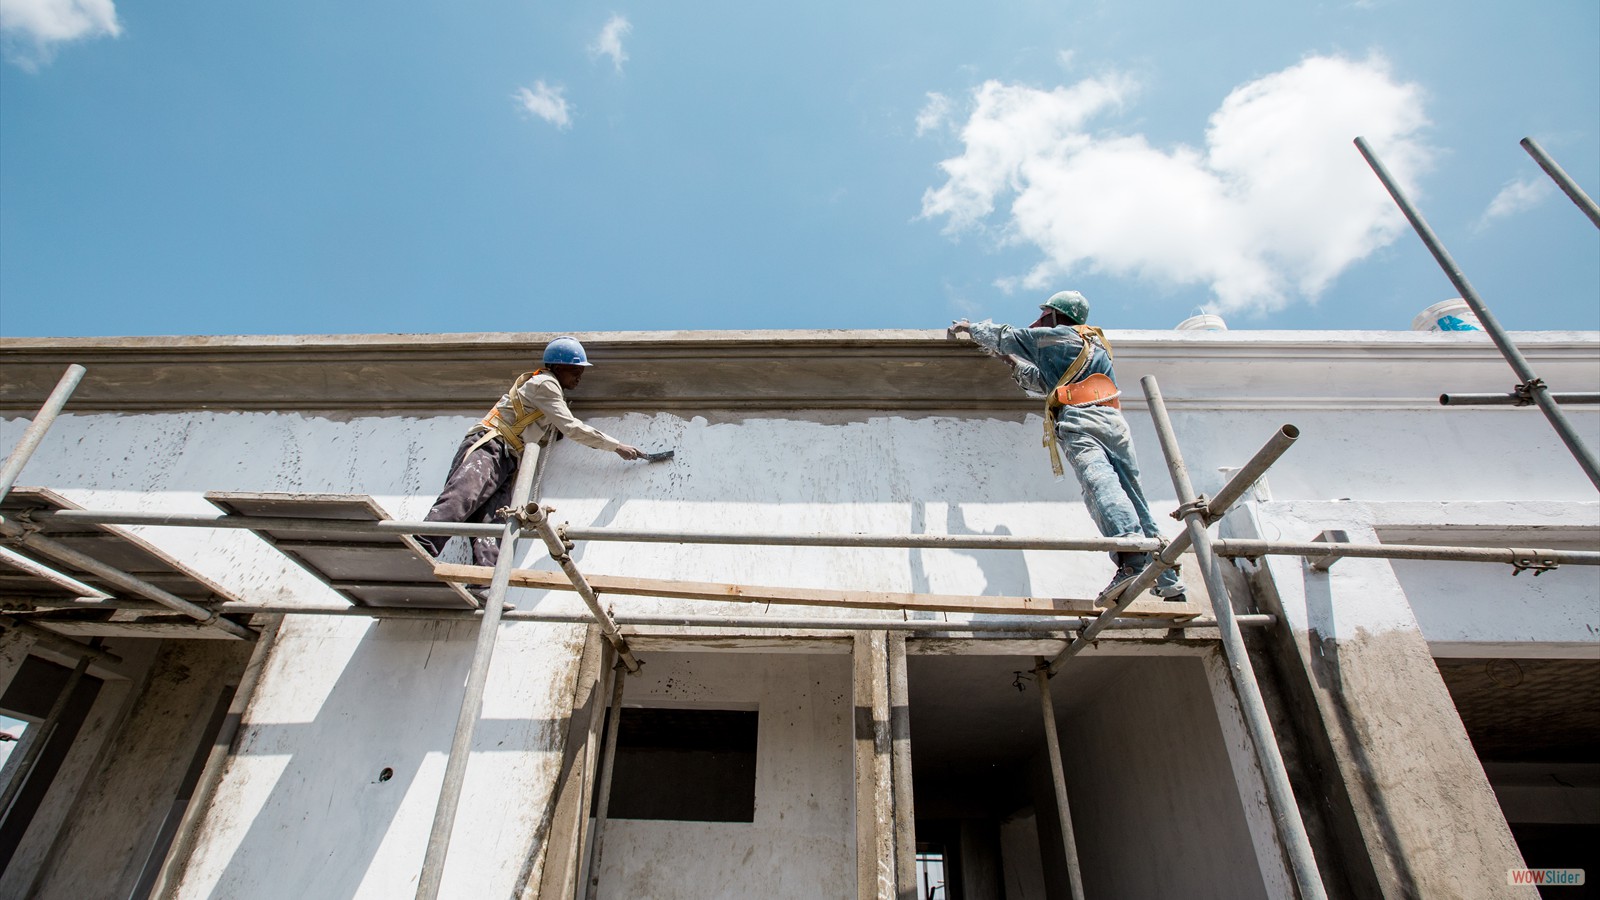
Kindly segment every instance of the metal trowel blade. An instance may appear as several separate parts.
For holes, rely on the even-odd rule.
[[[656,462],[671,460],[675,454],[675,450],[666,450],[664,451],[644,454],[642,458],[648,462]]]

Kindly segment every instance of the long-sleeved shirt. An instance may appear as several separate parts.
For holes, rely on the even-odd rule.
[[[1049,393],[1081,352],[1084,341],[1071,326],[1045,328],[1018,328],[986,320],[970,324],[970,333],[974,341],[987,352],[998,357],[1010,357],[1015,364],[1011,375],[1023,389],[1031,394],[1041,396]],[[1080,381],[1092,373],[1102,373],[1116,381],[1111,359],[1103,346],[1091,340],[1092,356],[1073,381]]]
[[[545,415],[527,427],[541,428],[547,436],[552,429],[558,429],[565,435],[583,445],[602,450],[615,450],[622,442],[584,423],[571,412],[564,398],[564,392],[558,380],[549,372],[543,372],[521,384],[519,393],[525,408],[539,408]],[[510,394],[506,393],[496,404],[503,422],[512,423],[516,418]]]

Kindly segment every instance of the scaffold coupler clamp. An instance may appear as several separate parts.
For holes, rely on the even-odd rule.
[[[1559,566],[1559,562],[1551,555],[1544,551],[1532,550],[1513,550],[1513,577],[1524,571],[1532,571],[1535,577],[1545,572],[1556,570]]]
[[[1192,500],[1182,504],[1170,514],[1172,518],[1181,522],[1186,520],[1191,513],[1198,513],[1205,524],[1209,525],[1213,522],[1208,514],[1209,500],[1204,494],[1199,494]]]
[[[1514,387],[1512,392],[1516,397],[1516,406],[1526,406],[1534,404],[1533,391],[1547,387],[1542,378],[1536,377]]]

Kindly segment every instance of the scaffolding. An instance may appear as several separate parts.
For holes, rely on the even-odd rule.
[[[1600,551],[1352,543],[1337,531],[1299,542],[1215,538],[1210,532],[1294,443],[1299,429],[1284,424],[1212,499],[1195,492],[1159,386],[1151,375],[1140,380],[1185,526],[1173,540],[905,534],[737,533],[558,526],[538,498],[550,448],[531,444],[525,449],[503,525],[390,520],[366,498],[212,494],[219,516],[86,510],[41,489],[14,489],[15,481],[86,370],[70,366],[0,471],[0,541],[52,560],[27,572],[39,594],[27,610],[0,617],[0,628],[16,629],[79,658],[78,665],[35,738],[48,734],[77,681],[92,662],[118,659],[93,640],[86,646],[49,629],[53,610],[101,610],[130,615],[175,614],[227,638],[251,641],[264,637],[248,624],[255,615],[313,615],[480,622],[416,893],[430,900],[438,895],[500,625],[504,621],[586,624],[596,627],[617,664],[610,677],[608,737],[598,752],[594,824],[577,841],[585,898],[595,897],[625,679],[641,667],[624,630],[652,627],[848,632],[856,662],[856,706],[872,710],[872,726],[856,735],[858,794],[864,779],[877,786],[857,811],[858,881],[862,897],[902,896],[916,884],[906,668],[906,635],[1047,639],[1064,644],[1054,658],[1039,657],[1031,673],[1039,690],[1050,768],[1072,897],[1082,899],[1083,889],[1049,682],[1105,630],[1161,631],[1169,641],[1202,631],[1222,649],[1296,889],[1303,899],[1326,895],[1241,629],[1277,627],[1276,616],[1236,611],[1221,560],[1294,555],[1321,572],[1344,557],[1500,563],[1537,574],[1563,565],[1600,566]],[[578,541],[870,548],[1147,552],[1152,562],[1136,576],[1093,598],[982,597],[790,588],[586,575],[571,557]],[[121,526],[159,526],[249,530],[350,599],[351,605],[246,603],[198,577]],[[1537,404],[1590,479],[1600,487],[1595,459],[1561,411],[1561,403],[1595,403],[1600,394],[1555,394],[1539,379],[1362,138],[1355,143],[1473,310],[1522,382],[1508,395],[1441,395],[1442,405]],[[987,616],[970,621],[757,615],[616,615],[600,605],[601,593],[714,601],[758,601],[851,610],[944,611]],[[428,561],[412,538],[420,534],[499,538],[501,553],[494,569],[445,564],[431,565],[432,583],[340,577],[343,567]],[[1193,605],[1139,599],[1185,552],[1193,552],[1210,598],[1211,616]],[[504,599],[512,586],[577,592],[588,613],[547,613],[510,608]],[[65,533],[152,563],[167,587],[148,573],[127,571],[57,537]],[[1522,144],[1597,225],[1594,205],[1530,139]],[[537,537],[560,574],[514,567],[520,540]],[[26,758],[0,797],[1,813],[26,776]],[[482,601],[460,586],[488,582]],[[185,829],[174,852],[187,852],[194,837]],[[199,589],[186,598],[169,587],[174,581]],[[426,589],[437,591],[419,604],[409,599]]]

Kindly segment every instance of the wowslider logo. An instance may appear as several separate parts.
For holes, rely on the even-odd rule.
[[[1580,868],[1570,868],[1558,869],[1508,869],[1508,885],[1517,886],[1525,885],[1542,886],[1577,886],[1585,884],[1585,870]]]

